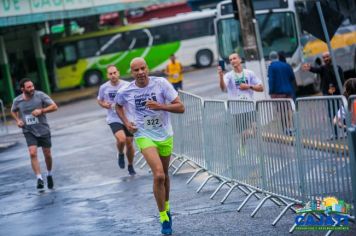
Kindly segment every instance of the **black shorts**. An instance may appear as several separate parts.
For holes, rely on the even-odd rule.
[[[124,130],[126,136],[129,137],[133,137],[133,133],[132,135],[123,124],[119,123],[110,123],[109,125],[114,135],[115,135],[115,133],[121,130]]]
[[[28,132],[24,133],[24,134],[27,144],[27,146],[34,146],[47,148],[51,148],[51,134],[49,134],[42,136],[38,137],[29,132]]]

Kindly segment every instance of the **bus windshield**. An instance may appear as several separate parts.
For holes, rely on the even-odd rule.
[[[297,49],[298,45],[298,39],[296,26],[293,13],[289,12],[273,12],[275,13],[256,14],[257,21],[258,21],[261,38],[264,57],[267,58],[271,51],[283,51],[286,56],[292,56]],[[226,18],[218,21],[217,24],[217,31],[219,48],[219,52],[223,59],[227,59],[231,53],[236,52],[243,58],[244,56],[242,38],[240,26],[239,22],[233,18]]]

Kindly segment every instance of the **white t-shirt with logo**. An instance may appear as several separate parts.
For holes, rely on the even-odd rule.
[[[113,104],[112,108],[107,110],[107,116],[106,120],[108,124],[115,123],[123,123],[119,117],[118,116],[116,112],[114,104],[115,104],[115,98],[118,91],[120,89],[129,85],[129,82],[121,80],[120,80],[118,84],[114,86],[112,85],[110,81],[105,82],[105,83],[100,86],[98,95],[97,99],[100,100],[108,102],[112,104]]]
[[[127,116],[130,122],[134,122],[138,130],[134,135],[135,138],[146,137],[156,141],[163,141],[173,135],[169,112],[152,110],[146,107],[146,101],[152,100],[162,104],[169,104],[177,98],[178,94],[171,84],[164,78],[160,77],[149,77],[149,82],[147,86],[143,88],[136,86],[135,81],[131,82],[127,87],[119,90],[115,99],[115,102],[120,105],[126,107],[129,112],[129,116]]]
[[[240,90],[240,87],[239,89],[241,83],[245,83],[252,86],[260,84],[262,84],[261,79],[257,78],[253,71],[247,69],[243,69],[242,73],[237,73],[233,70],[229,72],[224,75],[224,82],[227,88],[227,92],[230,99],[253,99],[253,95],[254,91],[250,89],[244,90]]]

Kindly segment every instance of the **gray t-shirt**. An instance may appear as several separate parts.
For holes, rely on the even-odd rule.
[[[36,90],[32,98],[28,100],[24,100],[23,96],[22,94],[16,97],[13,102],[11,109],[12,112],[19,112],[19,116],[24,123],[23,132],[25,133],[29,132],[38,137],[50,134],[50,129],[45,114],[40,114],[42,115],[36,117],[31,114],[35,109],[39,109],[44,108],[54,103],[54,101],[46,94],[40,91]]]

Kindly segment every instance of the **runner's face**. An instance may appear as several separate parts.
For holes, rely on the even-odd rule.
[[[236,54],[233,54],[229,56],[229,60],[231,65],[235,68],[237,68],[239,65],[240,67],[241,61],[240,57]]]
[[[118,82],[120,74],[119,73],[119,72],[116,67],[112,66],[108,68],[107,71],[107,76],[109,80],[113,83],[114,83]]]
[[[134,78],[136,81],[138,85],[146,85],[146,84],[148,81],[148,69],[146,63],[143,61],[135,61],[131,66],[131,73]]]
[[[30,97],[33,96],[35,89],[33,83],[30,81],[29,81],[25,83],[23,88],[21,88],[22,91],[25,95]]]

